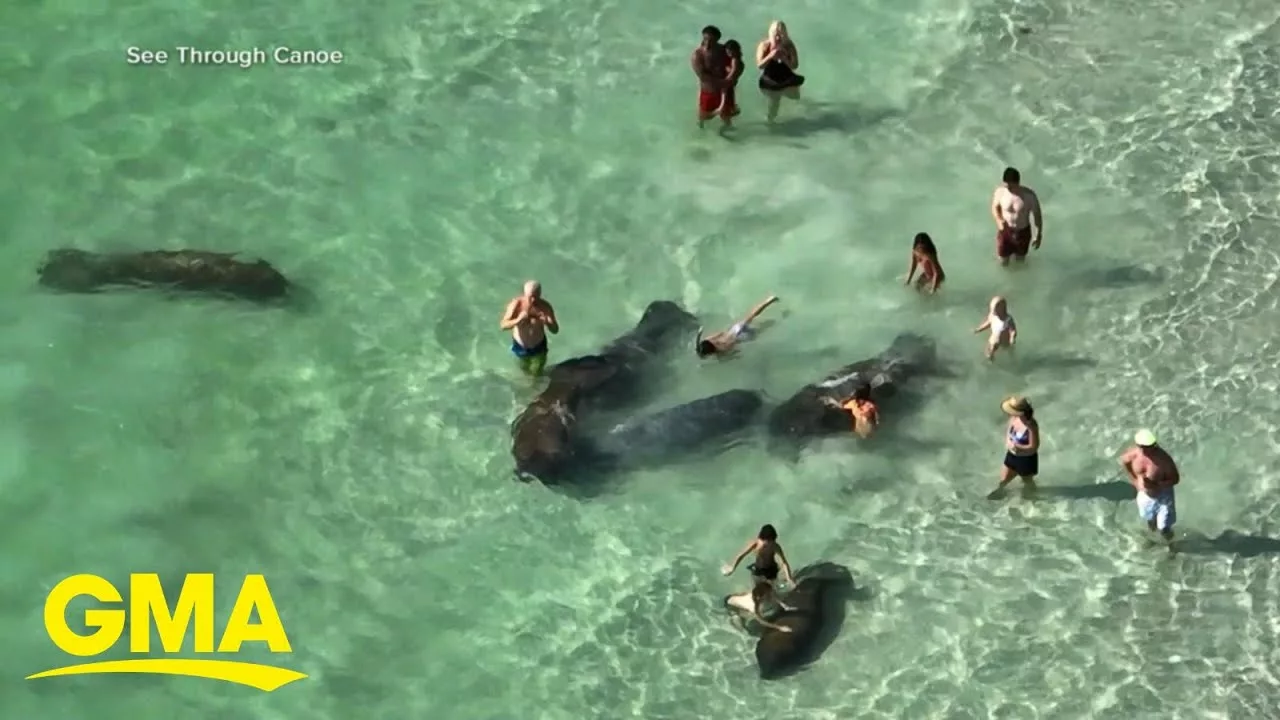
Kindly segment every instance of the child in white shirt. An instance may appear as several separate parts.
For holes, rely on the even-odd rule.
[[[1012,350],[1016,342],[1017,328],[1014,318],[1008,311],[1006,299],[1001,296],[995,296],[990,301],[989,312],[984,322],[975,329],[975,335],[989,329],[990,334],[984,355],[989,361],[993,360],[995,353],[1001,348],[1008,348]]]

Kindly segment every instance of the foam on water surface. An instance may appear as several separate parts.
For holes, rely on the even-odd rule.
[[[1256,0],[1175,5],[804,2],[785,11],[810,80],[771,133],[751,76],[744,77],[736,142],[693,130],[688,54],[702,25],[713,21],[750,49],[772,19],[763,10],[708,3],[667,7],[562,1],[436,6],[113,6],[111,13],[63,4],[1,11],[12,76],[3,104],[4,313],[0,479],[5,547],[0,621],[11,646],[0,667],[14,681],[59,659],[37,623],[44,592],[69,572],[266,572],[306,681],[264,697],[195,681],[121,677],[24,683],[0,694],[4,717],[406,718],[876,718],[1276,717],[1277,560],[1257,538],[1280,535],[1275,525],[1277,252],[1277,10]],[[720,456],[630,475],[612,493],[586,502],[512,480],[506,425],[536,390],[513,373],[496,315],[526,277],[541,279],[564,324],[553,357],[589,352],[634,324],[650,299],[677,298],[718,328],[775,292],[774,325],[729,363],[683,358],[652,409],[735,387],[760,387],[776,400],[912,330],[935,336],[952,377],[930,381],[927,405],[893,422],[877,445],[823,440],[792,466],[747,443]],[[839,639],[809,672],[777,684],[757,681],[748,638],[731,627],[718,602],[748,582],[717,569],[763,521],[778,525],[792,562],[841,561],[863,588]],[[52,296],[33,287],[38,258],[56,245],[98,250],[194,247],[264,256],[317,295],[314,308],[284,313],[154,295]],[[1114,458],[1138,426],[1152,426],[1184,466],[1179,528],[1198,537],[1245,534],[1170,558],[1143,540],[1132,503],[1102,492],[1120,480]],[[341,49],[350,61],[334,69],[126,67],[125,46],[190,43],[214,47],[285,44]],[[986,203],[1003,166],[1016,164],[1046,204],[1046,245],[1019,271],[996,268]],[[1000,458],[1001,396],[1032,395],[1045,432],[1042,471],[1043,495],[986,502]],[[971,330],[995,293],[1007,295],[1021,328],[1018,352],[989,367]],[[940,296],[921,299],[900,286],[912,234],[933,234],[949,277]]]

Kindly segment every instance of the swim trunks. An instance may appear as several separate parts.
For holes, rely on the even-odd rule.
[[[522,370],[531,375],[540,375],[546,364],[548,355],[548,343],[545,337],[536,347],[526,348],[513,339],[511,346],[511,351],[519,361]]]
[[[755,330],[745,323],[740,322],[734,324],[729,331],[732,337],[739,342],[744,342],[755,338]]]
[[[996,240],[998,257],[1005,258],[1012,256],[1022,258],[1028,254],[1033,237],[1032,227],[1029,225],[1023,228],[1015,229],[1006,229],[997,233]]]
[[[1158,530],[1162,532],[1170,530],[1176,521],[1176,506],[1173,488],[1168,488],[1151,496],[1144,492],[1139,492],[1136,501],[1140,515],[1145,522],[1150,523],[1154,522]]]
[[[723,93],[719,91],[708,91],[700,88],[698,99],[698,106],[701,114],[709,116],[715,114],[720,108],[723,96]]]
[[[753,563],[748,568],[750,572],[753,576],[760,577],[770,581],[776,580],[779,572],[779,566],[774,564],[763,566]]]

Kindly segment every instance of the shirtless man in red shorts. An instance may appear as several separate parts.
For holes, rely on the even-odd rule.
[[[1040,203],[1036,194],[1031,188],[1022,185],[1019,170],[1009,167],[1004,170],[1001,185],[996,188],[992,198],[991,211],[997,227],[996,244],[996,253],[1001,265],[1007,265],[1011,256],[1019,263],[1023,261],[1031,248],[1039,249],[1043,238],[1043,223]]]
[[[691,66],[700,83],[698,102],[698,126],[703,127],[706,121],[720,113],[726,81],[726,70],[728,62],[724,46],[720,44],[721,32],[716,26],[705,26],[702,31],[702,42],[693,52],[690,60]],[[724,116],[722,120],[727,124],[730,118]]]

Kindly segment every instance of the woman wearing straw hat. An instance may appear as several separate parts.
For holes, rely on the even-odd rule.
[[[1142,429],[1135,434],[1134,445],[1121,456],[1120,461],[1137,492],[1136,500],[1140,515],[1152,532],[1159,532],[1168,543],[1173,540],[1173,526],[1176,521],[1176,510],[1174,488],[1180,481],[1180,472],[1174,460],[1157,442],[1155,435],[1150,430]]]
[[[1006,431],[1005,441],[1006,453],[1004,458],[998,487],[989,494],[987,498],[997,498],[1014,478],[1021,478],[1025,486],[1034,488],[1034,480],[1038,473],[1038,451],[1041,439],[1039,426],[1034,417],[1034,410],[1030,401],[1026,397],[1014,395],[1006,398],[1001,404],[1001,409],[1010,416]]]

